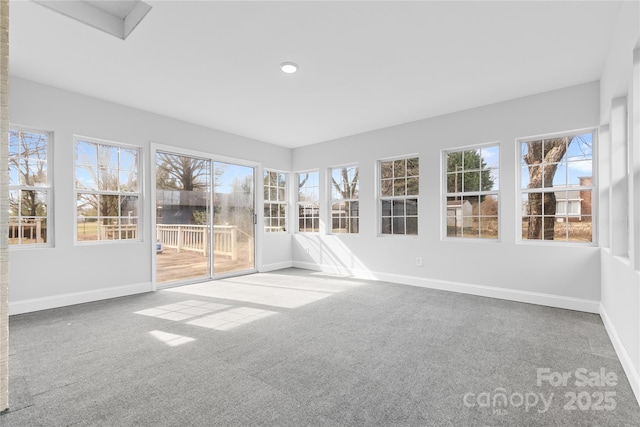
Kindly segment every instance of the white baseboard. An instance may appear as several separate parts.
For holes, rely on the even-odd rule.
[[[291,261],[287,261],[285,262],[275,263],[263,265],[261,265],[258,269],[259,272],[268,272],[283,269],[289,268],[293,267],[293,262]]]
[[[9,314],[14,315],[78,304],[143,293],[152,291],[152,283],[143,283],[81,292],[64,294],[46,297],[15,301],[9,301]]]
[[[600,310],[600,302],[598,301],[527,291],[509,289],[434,279],[423,278],[412,276],[374,272],[355,269],[339,268],[326,265],[319,265],[312,263],[294,261],[294,267],[301,268],[335,274],[347,275],[362,279],[379,280],[408,285],[487,297],[573,310],[599,314]]]
[[[615,327],[604,306],[605,305],[600,304],[600,315],[603,321],[604,325],[611,340],[617,355],[619,359],[639,404],[640,404],[640,375],[619,336]]]

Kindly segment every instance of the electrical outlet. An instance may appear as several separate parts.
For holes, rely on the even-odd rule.
[[[419,267],[423,266],[423,262],[422,257],[416,257],[416,266],[421,266]]]

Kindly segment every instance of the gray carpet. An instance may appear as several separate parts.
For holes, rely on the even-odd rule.
[[[11,317],[10,362],[10,411],[0,417],[1,426],[247,426],[251,425],[316,426],[360,425],[437,426],[640,426],[640,410],[601,321],[597,315],[392,284],[334,277],[302,270],[289,269]],[[577,386],[581,367],[588,376],[604,370],[610,380],[605,385]],[[547,380],[537,383],[538,368],[551,374],[569,372],[568,384],[553,386]]]

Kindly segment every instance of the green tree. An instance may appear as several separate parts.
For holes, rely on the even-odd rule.
[[[469,150],[465,151],[458,151],[447,154],[447,191],[451,193],[455,193],[475,191],[487,191],[492,189],[494,185],[494,179],[491,175],[491,172],[486,163],[480,154],[480,150]]]

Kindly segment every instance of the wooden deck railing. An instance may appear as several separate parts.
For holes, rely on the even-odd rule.
[[[10,242],[17,242],[20,238],[23,242],[32,242],[37,244],[46,243],[46,222],[43,226],[43,221],[40,219],[24,219],[20,222],[12,218],[10,218],[8,226],[8,237]]]
[[[209,244],[209,226],[203,225],[182,225],[178,224],[170,225],[158,224],[156,227],[157,239],[162,243],[164,247],[176,249],[177,252],[186,251],[200,252],[204,256],[208,256]],[[237,260],[237,227],[225,225],[214,225],[214,254],[221,255],[230,256],[233,262]]]

